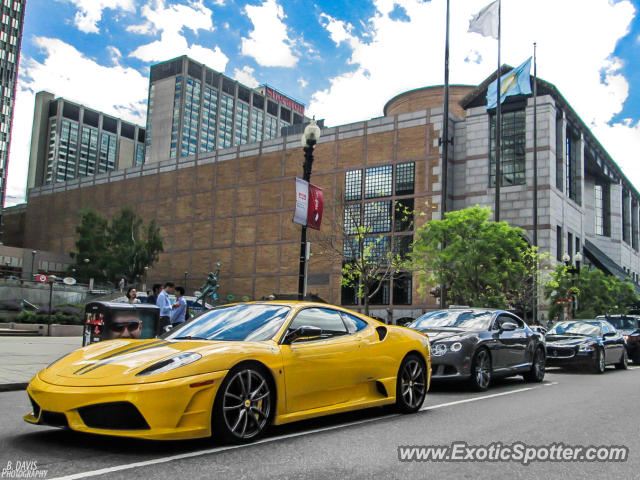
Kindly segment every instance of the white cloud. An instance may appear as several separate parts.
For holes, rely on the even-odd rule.
[[[236,68],[234,71],[233,78],[239,82],[249,87],[254,88],[258,86],[259,84],[254,75],[254,68],[247,66],[245,66],[241,69]]]
[[[301,77],[297,79],[299,85],[303,88],[307,87],[308,85],[308,81],[307,81],[302,77]]]
[[[53,94],[121,118],[139,125],[145,125],[148,82],[147,78],[134,69],[116,65],[112,67],[104,66],[85,56],[72,46],[58,39],[38,37],[33,41],[46,56],[42,62],[24,56],[21,61],[12,132],[11,149],[8,177],[8,204],[22,201],[26,185],[35,95],[38,91],[45,90]]]
[[[134,0],[63,0],[74,4],[78,10],[74,17],[74,22],[78,29],[86,33],[99,33],[98,24],[102,17],[103,10],[107,8],[112,9],[121,9],[130,12],[135,12]]]
[[[141,46],[132,52],[130,56],[149,62],[157,62],[183,55],[187,55],[196,60],[214,69],[224,72],[229,58],[223,53],[219,46],[209,47],[195,44],[189,45],[182,32],[186,27],[196,33],[200,30],[214,31],[212,20],[212,11],[203,4],[202,0],[194,0],[189,5],[175,4],[167,6],[165,0],[153,0],[142,8],[141,14],[146,20],[143,24],[126,27],[128,31],[139,34],[152,35],[160,34],[160,39]]]
[[[292,52],[293,41],[289,39],[284,21],[286,17],[282,8],[275,0],[267,0],[259,6],[246,5],[245,12],[253,24],[254,29],[249,33],[249,37],[242,37],[241,54],[253,57],[261,66],[270,67],[294,67],[297,63],[298,59]]]
[[[504,1],[502,5],[502,63],[518,65],[533,53],[533,41],[537,42],[538,75],[555,85],[634,183],[640,187],[640,165],[637,160],[640,125],[629,122],[610,123],[613,117],[621,112],[629,91],[629,83],[620,72],[621,62],[612,55],[617,42],[628,33],[635,11],[631,1],[585,0],[537,0],[535,9],[516,1]],[[309,113],[325,119],[329,125],[338,125],[380,116],[385,103],[397,94],[416,88],[444,83],[445,0],[406,0],[401,3],[410,19],[407,23],[388,18],[398,0],[374,0],[377,11],[371,19],[363,19],[361,36],[348,23],[325,14],[321,14],[321,22],[334,44],[348,46],[351,51],[347,71],[329,79],[329,88],[315,92],[310,100]],[[491,74],[497,66],[497,41],[467,31],[470,18],[487,4],[489,0],[471,0],[457,3],[451,11],[450,34],[450,83],[455,84],[478,84]]]

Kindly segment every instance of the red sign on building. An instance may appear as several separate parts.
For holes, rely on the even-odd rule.
[[[293,110],[301,114],[304,114],[304,106],[296,102],[274,90],[268,87],[265,87],[265,95],[287,106]]]

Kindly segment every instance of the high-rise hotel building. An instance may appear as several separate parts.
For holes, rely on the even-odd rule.
[[[250,88],[185,56],[151,66],[146,132],[146,163],[197,155],[203,153],[253,142],[279,137],[283,128],[304,122],[304,105],[265,85],[255,89]]]
[[[55,98],[53,94],[45,91],[36,94],[29,164],[28,188],[71,180],[143,164],[144,159],[144,144],[145,132],[144,128],[62,98]]]
[[[1,81],[0,104],[0,236],[2,232],[2,210],[5,202],[10,142],[17,80],[19,60],[26,0],[0,0],[0,75]]]

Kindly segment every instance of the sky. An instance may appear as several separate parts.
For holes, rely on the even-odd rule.
[[[7,206],[24,202],[35,93],[43,90],[144,126],[150,65],[185,54],[251,87],[267,84],[305,104],[307,114],[324,120],[327,125],[336,126],[381,116],[386,101],[407,90],[444,83],[445,0],[361,0],[355,1],[289,0],[27,0],[8,175]],[[640,87],[640,0],[502,0],[501,63],[517,66],[533,54],[533,43],[537,42],[537,72],[540,77],[555,85],[633,184],[640,190]],[[469,20],[491,0],[450,0],[450,84],[479,85],[497,66],[497,40],[468,32]]]

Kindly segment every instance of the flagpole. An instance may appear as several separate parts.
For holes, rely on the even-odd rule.
[[[538,247],[538,181],[537,172],[538,168],[537,147],[537,70],[536,49],[537,45],[534,41],[534,70],[533,93],[534,106],[533,125],[533,243],[534,247]],[[537,281],[538,261],[536,255],[535,259],[534,280],[533,278],[534,289],[534,293],[532,314],[534,323],[537,323],[538,301]]]
[[[501,59],[500,55],[501,41],[501,0],[498,0],[498,59],[497,80],[497,84],[496,129],[496,146],[495,151],[496,167],[495,196],[495,208],[494,219],[496,222],[500,221],[500,197],[501,175],[501,120]]]
[[[449,8],[450,0],[446,1],[446,26],[445,49],[444,95],[444,106],[443,123],[441,143],[443,148],[441,167],[441,219],[443,220],[447,209],[448,183],[448,157],[449,135],[448,129],[449,117],[449,24],[450,12]],[[446,300],[446,285],[442,284],[440,287],[440,308],[445,308]]]

